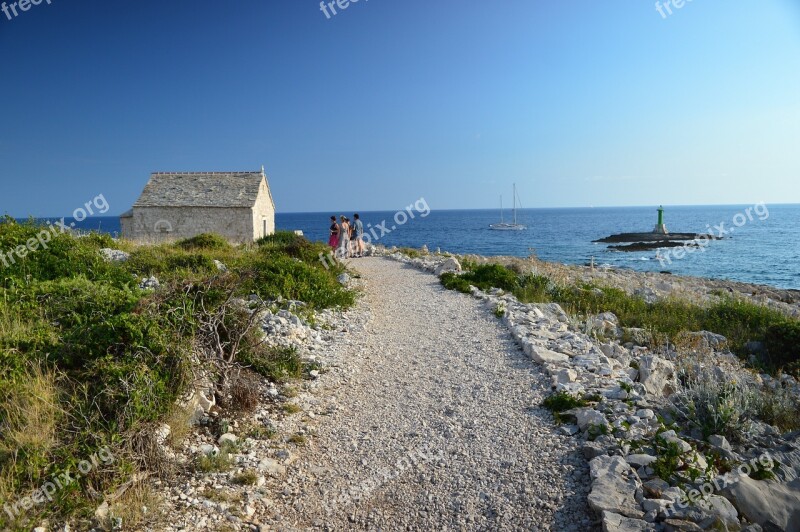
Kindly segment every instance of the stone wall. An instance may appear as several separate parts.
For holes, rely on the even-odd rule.
[[[249,208],[170,207],[135,207],[133,213],[133,217],[127,224],[123,223],[123,237],[148,243],[167,242],[191,237],[204,233],[216,233],[234,242],[249,242],[253,240],[254,233],[253,218],[253,209]],[[274,216],[270,220],[274,231]]]
[[[125,238],[130,238],[133,233],[133,217],[120,217],[121,234],[119,235]]]
[[[265,180],[262,180],[256,202],[252,212],[253,239],[256,240],[264,236],[269,235],[275,232],[275,212],[270,192]],[[264,231],[264,221],[266,221],[266,235]]]

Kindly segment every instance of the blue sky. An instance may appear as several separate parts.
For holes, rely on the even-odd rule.
[[[130,208],[152,171],[267,169],[279,212],[395,209],[423,196],[433,209],[494,207],[516,181],[524,207],[800,202],[800,6],[793,0],[694,0],[664,19],[650,1],[504,0],[489,3],[469,0],[361,0],[328,19],[313,0],[160,1],[46,0],[10,20],[0,11],[0,211],[16,216],[61,216],[103,193],[115,214]]]

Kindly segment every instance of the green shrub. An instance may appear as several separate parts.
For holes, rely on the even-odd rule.
[[[253,260],[248,266],[252,267],[253,279],[246,287],[263,299],[275,299],[279,296],[288,299],[304,301],[312,307],[318,309],[337,307],[351,307],[355,301],[355,294],[338,283],[334,274],[317,263],[309,264],[298,259],[282,255],[266,255]]]
[[[779,430],[786,432],[800,430],[800,399],[790,391],[782,388],[776,389],[765,388],[758,395],[756,401],[757,415],[759,419],[771,425],[777,426]]]
[[[308,241],[304,237],[297,235],[291,231],[277,231],[272,234],[261,238],[257,242],[258,247],[273,248],[281,250],[303,241]]]
[[[190,238],[179,241],[175,245],[180,248],[188,251],[201,250],[227,250],[231,248],[230,243],[222,237],[216,234],[204,233]]]
[[[668,442],[663,437],[657,436],[654,440],[654,446],[656,451],[657,459],[649,465],[657,477],[669,482],[682,465],[682,452],[680,446],[675,442]]]
[[[545,276],[530,274],[524,274],[519,279],[519,286],[513,291],[518,300],[524,303],[543,303],[551,301],[549,292],[552,282]]]
[[[162,246],[141,247],[134,250],[130,255],[129,259],[123,266],[133,274],[146,277],[155,276],[162,281],[173,279],[183,279],[196,274],[213,274],[218,271],[214,261],[213,253],[205,250],[193,251],[188,251],[172,245],[160,245]]]
[[[19,223],[8,217],[0,219],[0,251],[14,250],[30,241],[36,243],[37,247],[34,251],[25,250],[26,256],[20,257],[18,253],[7,254],[5,262],[0,261],[0,288],[12,288],[20,283],[25,283],[35,280],[50,280],[83,276],[96,280],[108,280],[115,283],[133,282],[130,275],[116,265],[105,261],[98,251],[101,247],[114,247],[113,242],[107,235],[90,234],[86,236],[76,238],[71,233],[49,230],[49,226],[43,225],[32,221]],[[37,239],[43,231],[47,233],[47,238]]]
[[[770,366],[777,368],[785,368],[787,373],[791,373],[796,377],[800,378],[800,336],[800,321],[788,319],[787,319],[768,325],[764,337],[764,341],[767,352],[767,359]]]
[[[398,252],[404,254],[410,258],[419,258],[423,256],[422,251],[413,248],[403,247],[398,249]]]
[[[566,392],[562,391],[553,394],[547,397],[542,404],[546,408],[554,412],[558,413],[573,409],[587,406],[588,403],[584,400],[576,397]]]
[[[446,273],[441,276],[441,282],[446,288],[461,291],[459,292],[470,293],[469,285],[473,285],[483,290],[487,290],[493,288],[499,288],[510,292],[516,290],[520,285],[518,275],[502,265],[494,264],[485,265],[477,266],[474,270],[458,275],[451,273]]]
[[[461,276],[451,272],[446,272],[441,275],[440,280],[443,286],[448,289],[458,291],[464,293],[470,293],[470,283]]]
[[[301,360],[297,351],[294,347],[260,347],[254,350],[247,350],[241,354],[240,360],[243,365],[251,366],[253,370],[274,382],[284,382],[291,379],[300,379],[303,375],[305,366]]]

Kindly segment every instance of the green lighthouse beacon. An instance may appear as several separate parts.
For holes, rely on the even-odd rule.
[[[658,221],[656,227],[655,225],[654,233],[658,234],[662,234],[666,235],[668,232],[663,218],[664,210],[663,206],[660,206],[658,210]]]

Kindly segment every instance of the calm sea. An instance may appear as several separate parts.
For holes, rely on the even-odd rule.
[[[620,253],[608,250],[605,244],[594,244],[593,240],[616,233],[652,230],[657,217],[654,207],[557,209],[525,209],[518,212],[519,222],[528,225],[528,231],[506,232],[488,230],[488,225],[499,221],[499,212],[495,210],[432,211],[424,219],[419,212],[402,224],[397,223],[394,212],[360,212],[367,229],[374,228],[382,245],[416,247],[427,245],[431,252],[437,248],[463,254],[528,256],[532,251],[541,259],[573,264],[584,264],[594,258],[596,265],[605,264],[642,271],[669,271],[673,273],[726,279],[800,289],[800,205],[771,205],[755,209],[750,206],[667,207],[665,216],[668,229],[675,232],[708,232],[710,228],[718,235],[720,223],[725,231],[733,230],[725,239],[711,242],[704,252],[697,252],[663,265],[656,258],[655,252]],[[276,224],[279,229],[300,229],[312,240],[327,240],[330,215],[352,213],[288,213],[276,215]],[[79,228],[99,230],[113,234],[119,231],[118,218],[95,217],[76,224]],[[384,222],[389,233],[381,235],[381,230],[376,228]],[[751,207],[751,217],[746,214]]]

